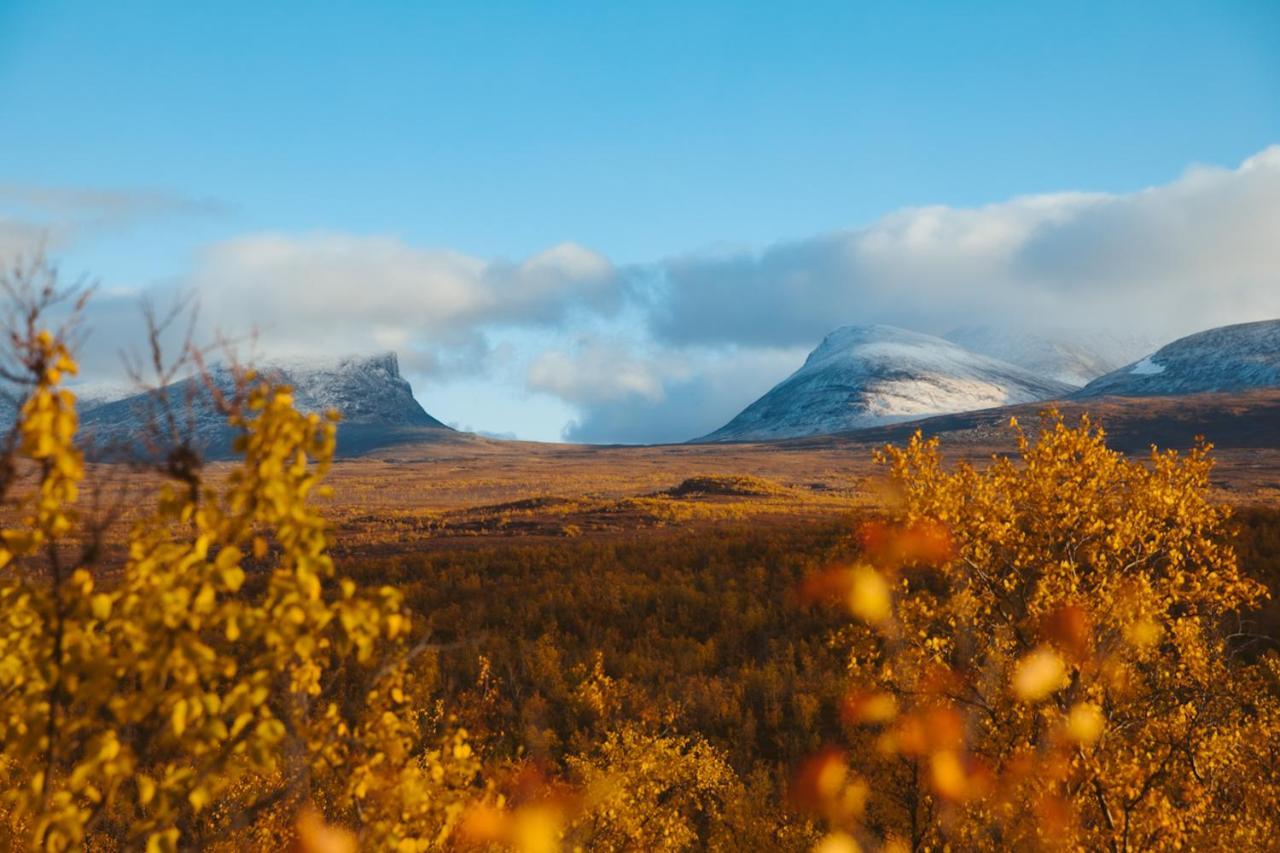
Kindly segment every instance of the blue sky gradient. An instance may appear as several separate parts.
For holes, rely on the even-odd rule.
[[[182,282],[207,246],[252,233],[389,235],[411,246],[515,262],[569,240],[624,268],[705,250],[751,249],[871,224],[895,210],[925,205],[972,208],[1059,190],[1126,194],[1174,180],[1192,163],[1233,167],[1280,139],[1280,2],[669,3],[260,3],[36,2],[0,0],[0,181],[12,196],[0,212],[49,224],[72,213],[12,191],[45,188],[152,194],[154,206],[83,228],[61,251],[69,267],[93,270],[110,287],[145,289]],[[521,398],[509,376],[424,377],[419,393],[461,410],[436,415],[486,429],[556,439],[577,404],[542,396],[522,425],[507,425]],[[505,335],[518,349],[546,336],[514,330]]]

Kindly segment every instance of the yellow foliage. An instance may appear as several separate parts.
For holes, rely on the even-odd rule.
[[[1040,647],[1023,656],[1016,664],[1012,677],[1012,689],[1019,700],[1026,702],[1033,702],[1041,700],[1063,686],[1066,671],[1063,661],[1056,651],[1049,647]]]
[[[872,531],[870,552],[893,555],[877,563],[893,599],[884,606],[852,608],[868,627],[849,630],[855,686],[846,704],[846,719],[857,725],[851,766],[871,781],[866,814],[832,824],[834,831],[908,840],[911,848],[1001,849],[1048,846],[1087,849],[1263,849],[1280,837],[1280,792],[1265,744],[1280,740],[1280,708],[1274,688],[1280,665],[1274,652],[1255,663],[1235,660],[1225,641],[1225,620],[1260,603],[1265,590],[1241,574],[1226,535],[1227,511],[1208,499],[1209,446],[1132,461],[1106,447],[1103,432],[1086,418],[1073,428],[1052,412],[1037,439],[1017,430],[1019,458],[996,458],[983,470],[964,464],[945,470],[936,443],[920,437],[882,454],[901,502],[896,528]],[[918,547],[920,529],[946,528],[949,542],[928,555]]]
[[[19,411],[15,465],[33,470],[33,486],[8,497],[17,504],[17,524],[0,532],[0,682],[0,778],[11,843],[55,851],[84,846],[100,835],[130,847],[165,850],[212,844],[221,828],[291,813],[310,800],[322,801],[337,815],[360,812],[364,843],[422,850],[440,843],[454,826],[479,767],[462,731],[448,735],[436,750],[417,747],[436,722],[405,702],[403,641],[408,625],[397,591],[388,587],[364,592],[334,572],[325,522],[309,504],[334,450],[335,419],[296,412],[288,388],[256,384],[231,420],[241,461],[217,489],[192,478],[162,486],[151,514],[133,528],[119,577],[96,578],[88,551],[77,552],[75,503],[84,463],[75,445],[75,398],[57,384],[76,369],[63,343],[46,331],[29,343],[33,388]],[[276,559],[264,569],[247,569],[245,553],[264,558],[268,536],[276,545]]]
[[[636,726],[625,724],[590,755],[570,758],[568,764],[585,795],[581,814],[566,827],[567,839],[588,849],[633,850],[688,850],[698,839],[698,822],[723,823],[728,802],[741,795],[741,784],[731,768],[715,750],[700,739],[649,734]]]

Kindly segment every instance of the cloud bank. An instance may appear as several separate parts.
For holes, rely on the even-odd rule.
[[[790,374],[804,359],[806,348],[730,348],[724,349],[693,348],[667,352],[644,362],[652,379],[643,392],[621,394],[604,383],[592,383],[594,394],[571,397],[581,414],[565,426],[562,437],[568,441],[592,443],[676,443],[714,431],[758,395]],[[571,377],[586,361],[558,361],[556,368]]]
[[[961,323],[1038,324],[1049,318],[1061,326],[1130,328],[1159,337],[1172,337],[1211,325],[1280,314],[1280,147],[1275,145],[1233,169],[1196,167],[1169,184],[1123,195],[1073,193],[1031,196],[973,209],[930,207],[897,211],[870,226],[774,246],[764,251],[715,256],[693,255],[669,260],[660,265],[666,281],[653,300],[651,331],[656,339],[676,344],[811,345],[835,325],[881,321],[939,334]]]
[[[941,335],[961,325],[1030,328],[1045,325],[1166,340],[1214,325],[1280,316],[1280,147],[1274,145],[1234,168],[1194,167],[1166,184],[1128,193],[1071,192],[1021,197],[976,208],[936,206],[899,210],[869,225],[750,251],[689,254],[620,269],[592,249],[568,241],[521,260],[492,259],[412,245],[396,237],[339,233],[257,233],[209,245],[181,285],[197,294],[207,326],[239,335],[256,326],[266,354],[317,355],[395,349],[411,374],[515,383],[520,393],[549,395],[578,413],[564,428],[564,437],[584,442],[676,442],[712,431],[802,363],[805,353],[833,328],[853,323],[888,323]],[[30,243],[43,223],[60,236],[196,205],[162,194],[115,195],[0,187],[0,251]],[[128,325],[120,298],[102,304],[98,346],[106,350]],[[483,424],[497,433],[520,428],[519,424]]]
[[[564,327],[581,314],[610,315],[619,309],[623,297],[615,269],[604,257],[571,242],[557,245],[519,262],[486,260],[451,251],[416,248],[394,237],[319,233],[306,235],[262,234],[235,239],[209,247],[191,281],[208,324],[224,330],[243,330],[247,321],[256,325],[264,351],[273,354],[308,354],[397,350],[410,368],[422,373],[456,372],[481,363],[491,351],[485,333],[501,327]]]

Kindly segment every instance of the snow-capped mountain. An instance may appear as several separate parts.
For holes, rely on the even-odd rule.
[[[381,430],[419,429],[452,430],[427,413],[413,396],[411,386],[400,374],[396,354],[388,353],[370,357],[348,357],[327,364],[314,362],[275,362],[256,365],[258,375],[292,386],[296,407],[305,412],[339,411],[343,419],[340,434],[356,432],[367,437]],[[159,422],[161,412],[166,406],[174,415],[177,428],[213,452],[219,452],[229,438],[225,423],[203,381],[195,378],[179,381],[157,392],[142,393],[82,410],[83,434],[97,447],[135,446],[147,440],[148,425]],[[225,394],[234,390],[234,374],[226,366],[216,365],[210,369],[210,382]]]
[[[1079,387],[1134,360],[1153,349],[1156,341],[1134,334],[1114,334],[1093,331],[1085,332],[1046,328],[1004,328],[992,326],[963,326],[946,333],[946,339],[973,352],[1013,364],[1038,375]]]
[[[1061,397],[1073,390],[1073,386],[1033,374],[1012,364],[974,353],[946,340],[889,326],[846,326],[829,334],[796,372],[753,403],[723,427],[697,441],[766,440],[824,434],[900,422],[930,416]]]
[[[74,381],[68,383],[66,387],[75,394],[78,410],[82,414],[93,408],[120,400],[134,395],[139,392],[135,384],[119,381]]]
[[[1219,391],[1238,391],[1256,388],[1280,387],[1280,320],[1268,320],[1214,328],[1178,339],[1140,360],[1093,380],[1074,395],[1078,397],[1175,395]]]
[[[446,425],[428,414],[414,397],[410,383],[400,375],[397,354],[389,352],[369,357],[347,357],[333,363],[279,361],[259,368],[259,373],[275,377],[293,387],[296,406],[303,411],[322,411],[334,408],[341,413],[344,423],[395,426],[426,426],[449,429]]]

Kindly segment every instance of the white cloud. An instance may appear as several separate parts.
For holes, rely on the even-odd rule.
[[[49,227],[15,218],[0,216],[0,263],[12,263],[15,259],[28,257],[47,245],[53,245],[55,235]]]
[[[505,326],[558,327],[579,313],[612,315],[621,305],[622,295],[614,269],[605,258],[573,243],[560,244],[518,263],[486,260],[451,251],[416,248],[394,237],[318,233],[309,235],[259,234],[221,243],[209,248],[191,280],[209,322],[223,330],[243,332],[250,322],[258,328],[264,350],[271,354],[328,353],[396,349],[424,372],[447,363],[457,364],[457,354],[485,350],[484,330]]]
[[[532,362],[528,371],[527,384],[531,390],[552,394],[572,403],[590,405],[613,402],[632,397],[653,402],[661,400],[664,395],[663,381],[672,377],[673,365],[664,363],[662,358],[635,356],[625,345],[588,338],[579,341],[572,349],[556,349],[545,351]]]
[[[659,359],[660,369],[654,372],[660,380],[660,388],[645,388],[645,393],[614,393],[576,400],[581,415],[564,428],[564,438],[577,442],[642,443],[683,442],[723,426],[755,397],[793,372],[804,360],[806,348],[719,348],[691,347],[665,352]]]
[[[88,237],[117,232],[145,222],[183,217],[220,215],[228,211],[226,206],[214,200],[188,198],[175,193],[156,190],[117,190],[77,187],[55,187],[0,183],[0,259],[19,255],[27,256],[40,249],[63,250],[73,243]]]
[[[88,222],[114,225],[178,215],[205,215],[225,213],[228,207],[216,200],[191,198],[169,191],[138,189],[119,190],[83,187],[56,187],[6,183],[0,183],[0,204],[7,208],[25,210],[39,217],[61,221]]]
[[[703,434],[721,425],[801,363],[804,353],[836,326],[854,323],[889,323],[940,334],[964,324],[1087,329],[1094,340],[1113,332],[1130,339],[1165,340],[1215,325],[1280,316],[1280,146],[1268,148],[1235,169],[1195,167],[1168,184],[1129,194],[1070,193],[1030,196],[973,209],[936,206],[895,211],[868,227],[773,246],[763,251],[690,255],[656,264],[658,284],[644,290],[649,331],[629,350],[616,341],[609,352],[592,349],[544,354],[529,377],[531,386],[559,395],[582,412],[566,429],[567,438],[588,441],[676,441]]]
[[[1235,169],[1196,167],[1170,184],[1121,195],[1071,193],[1025,197],[980,208],[925,207],[894,212],[870,226],[771,247],[761,252],[675,258],[661,264],[665,285],[653,292],[652,330],[657,339],[679,344],[812,344],[833,327],[851,323],[886,322],[939,333],[961,323],[1024,324],[1051,321],[1060,325],[1128,327],[1155,337],[1172,337],[1211,325],[1280,316],[1280,148],[1269,148]]]

